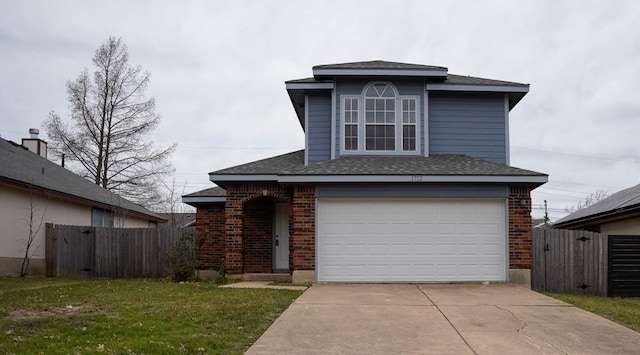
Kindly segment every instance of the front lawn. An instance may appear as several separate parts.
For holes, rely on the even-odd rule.
[[[640,332],[640,298],[613,298],[593,296],[552,293],[544,293],[550,296],[580,308],[599,315],[625,326],[636,331]]]
[[[239,354],[245,352],[281,313],[300,295],[301,291],[290,290],[221,288],[214,284],[205,282],[176,284],[160,280],[82,280],[51,278],[0,278],[0,353],[41,354],[74,354],[99,352],[125,354],[174,354],[178,353],[203,354]]]

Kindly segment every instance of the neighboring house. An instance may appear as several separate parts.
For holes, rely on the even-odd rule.
[[[228,274],[291,273],[293,281],[340,282],[398,282],[511,281],[528,283],[531,265],[531,190],[547,182],[546,174],[509,166],[509,111],[528,93],[529,85],[449,74],[447,68],[379,61],[314,66],[312,78],[288,81],[286,88],[305,135],[305,149],[209,173],[210,180],[220,186],[184,196],[183,201],[197,208],[198,268],[202,270],[218,270],[223,263]]]
[[[30,237],[29,227],[31,223],[34,240],[30,250],[33,254],[30,262],[29,275],[43,275],[45,271],[45,223],[68,225],[131,227],[149,227],[167,221],[158,215],[107,190],[46,159],[46,142],[37,139],[37,130],[30,139],[23,140],[23,146],[0,138],[0,276],[20,276],[21,265],[25,255],[26,242]]]
[[[640,184],[636,186],[620,191],[592,205],[580,210],[574,212],[554,223],[552,227],[563,229],[574,229],[585,230],[613,235],[640,235]]]
[[[173,213],[156,213],[161,217],[168,221],[159,225],[159,226],[164,227],[189,227],[195,225],[195,212],[175,212]]]

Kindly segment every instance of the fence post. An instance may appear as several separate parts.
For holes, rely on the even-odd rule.
[[[48,277],[53,277],[57,276],[56,269],[57,260],[57,256],[55,251],[56,245],[56,241],[54,237],[54,225],[51,223],[46,223],[45,226],[45,275]]]

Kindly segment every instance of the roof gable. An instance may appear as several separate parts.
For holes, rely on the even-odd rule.
[[[0,138],[0,182],[29,189],[38,188],[46,192],[56,193],[64,198],[81,200],[85,203],[103,207],[113,206],[131,211],[151,220],[164,222],[163,218],[147,209],[121,197],[62,167],[30,151],[18,144]]]

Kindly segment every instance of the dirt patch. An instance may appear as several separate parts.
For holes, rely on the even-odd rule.
[[[24,309],[18,309],[11,312],[6,318],[13,320],[21,320],[42,318],[46,317],[55,316],[73,316],[77,314],[80,310],[88,308],[86,306],[68,306],[64,307],[59,307],[47,308],[42,310]]]

